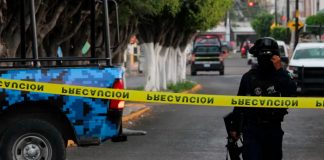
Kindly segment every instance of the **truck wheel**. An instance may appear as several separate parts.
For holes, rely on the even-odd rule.
[[[124,142],[128,140],[127,136],[125,135],[123,135],[122,131],[122,127],[121,129],[120,127],[118,135],[116,137],[112,137],[111,141],[114,142]]]
[[[0,145],[0,159],[7,160],[43,160],[65,160],[65,148],[64,141],[60,133],[54,126],[47,122],[43,120],[37,119],[24,119],[10,125],[10,126],[4,133],[1,138]]]
[[[224,70],[222,70],[218,73],[221,75],[224,75]]]
[[[197,72],[195,71],[191,71],[191,75],[193,76],[197,75]]]
[[[116,137],[112,137],[111,141],[114,142],[123,142],[127,141],[127,136],[122,134],[124,133],[123,132],[122,121],[120,121],[118,129],[118,135]]]
[[[248,65],[251,65],[252,64],[252,60],[250,58],[247,62]]]

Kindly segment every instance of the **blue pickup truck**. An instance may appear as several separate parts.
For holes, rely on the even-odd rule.
[[[14,90],[4,89],[0,89],[0,160],[64,160],[68,140],[72,140],[80,146],[89,145],[96,145],[108,139],[115,141],[123,141],[127,139],[122,133],[122,114],[124,106],[124,101],[117,100],[99,99],[71,96],[67,96]],[[111,65],[111,56],[109,43],[105,43],[106,52],[106,58],[84,57],[54,58],[38,58],[35,15],[35,11],[31,10],[33,58],[21,58],[0,59],[1,64],[10,64],[0,68],[0,78],[6,79],[30,81],[95,87],[123,89],[123,77],[124,71],[122,67],[115,67]],[[57,62],[65,62],[66,61],[87,61],[86,65],[64,65]],[[57,65],[51,66],[41,65],[49,61],[57,63]],[[107,3],[104,3],[104,10],[108,9]],[[109,24],[109,18],[105,17],[106,24]],[[105,27],[105,32],[109,33],[109,27]],[[105,37],[106,42],[111,37]],[[95,46],[95,41],[92,41],[92,46]],[[18,67],[14,64],[20,64]],[[105,62],[100,64],[97,62]]]

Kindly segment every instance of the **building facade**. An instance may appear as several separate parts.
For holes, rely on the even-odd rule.
[[[299,2],[299,6],[300,16],[303,17],[307,17],[313,15],[315,15],[319,10],[323,10],[324,8],[324,0],[298,0]],[[288,0],[254,0],[256,1],[262,6],[268,6],[266,7],[265,7],[269,12],[274,13],[275,11],[275,1],[277,4],[277,12],[280,16],[281,15],[287,16],[287,2]],[[296,0],[289,0],[289,10],[290,10],[289,15],[289,19],[291,19],[294,17],[296,5]]]
[[[307,17],[313,15],[314,15],[319,11],[323,9],[324,9],[324,1],[322,0],[304,0],[304,15],[302,16]]]

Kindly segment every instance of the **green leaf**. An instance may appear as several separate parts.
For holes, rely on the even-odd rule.
[[[268,13],[264,12],[256,16],[256,17],[251,23],[252,26],[255,31],[259,37],[265,37],[270,36],[270,27],[273,22],[274,16]]]

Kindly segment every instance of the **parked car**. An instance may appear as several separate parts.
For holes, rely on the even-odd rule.
[[[191,56],[191,75],[197,75],[197,71],[219,71],[220,75],[224,75],[224,60],[222,51],[220,46],[214,45],[196,45],[196,46],[193,50],[193,52]]]
[[[289,64],[288,71],[290,71],[297,83],[298,89],[297,91],[302,92],[320,90],[324,90],[324,43],[299,43],[296,48],[293,54]]]
[[[288,47],[285,43],[284,41],[277,41],[277,43],[279,47],[280,54],[282,65],[284,69],[288,69],[287,68],[289,61]],[[248,53],[247,59],[248,59],[247,63],[253,67],[251,68],[255,68],[257,65],[257,58],[252,55],[253,54]]]
[[[279,47],[280,55],[283,68],[286,69],[288,67],[289,59],[288,45],[286,45],[284,41],[280,41],[278,40],[277,42]]]

